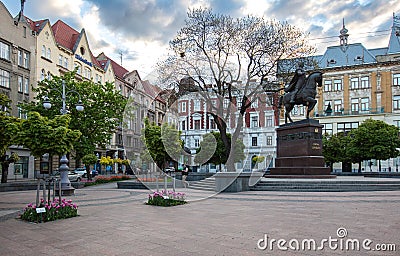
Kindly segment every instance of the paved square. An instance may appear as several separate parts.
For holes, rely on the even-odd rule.
[[[0,209],[3,214],[0,223],[0,255],[400,255],[400,222],[399,217],[400,191],[322,193],[324,192],[257,192],[225,193],[202,199],[212,194],[188,189],[179,191],[186,192],[191,202],[186,205],[166,208],[150,206],[144,204],[148,194],[146,190],[117,190],[115,183],[76,190],[71,199],[79,205],[79,217],[40,224],[29,223],[4,215],[22,208],[35,199],[35,191],[6,192],[0,193]],[[396,244],[396,251],[389,252],[367,251],[360,246],[360,250],[330,250],[328,242],[322,244],[324,249],[317,251],[290,249],[288,241],[292,240],[292,249],[295,240],[314,239],[318,248],[324,239],[338,239],[337,245],[341,246],[337,231],[340,227],[346,228],[347,236],[341,240],[346,244],[346,239],[371,240],[369,247],[374,248],[376,244]],[[272,249],[259,250],[258,245],[263,247],[266,235],[269,241],[285,239],[287,251],[279,250],[277,242],[272,243]]]

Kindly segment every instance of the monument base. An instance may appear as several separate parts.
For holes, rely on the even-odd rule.
[[[288,124],[281,125],[277,130],[277,157],[275,161],[275,167],[270,169],[270,174],[280,176],[284,175],[293,176],[299,176],[303,177],[308,176],[330,176],[330,168],[325,166],[324,159],[322,155],[322,126],[317,120],[309,119],[304,120]]]
[[[270,174],[273,175],[315,175],[330,175],[330,168],[328,167],[274,167],[276,168],[271,168]]]

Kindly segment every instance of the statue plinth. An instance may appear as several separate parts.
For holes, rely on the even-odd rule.
[[[282,125],[276,129],[277,133],[277,157],[275,161],[275,167],[270,170],[271,175],[330,175],[330,168],[325,166],[322,154],[322,126],[317,120],[309,119],[299,121]]]

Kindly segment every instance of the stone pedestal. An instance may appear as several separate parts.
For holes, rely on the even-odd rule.
[[[299,121],[293,123],[281,125],[277,130],[277,157],[275,161],[275,167],[270,170],[271,175],[330,175],[330,167],[324,167],[324,159],[322,155],[322,126],[317,120],[309,119],[305,120]]]

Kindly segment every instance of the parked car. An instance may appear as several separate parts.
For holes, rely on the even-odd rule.
[[[81,174],[83,178],[87,178],[87,175],[86,168],[78,168],[73,171],[76,173]],[[91,172],[91,174],[92,178],[98,175],[98,171],[94,170],[89,171]]]
[[[74,172],[82,175],[83,178],[86,178],[87,174],[86,172],[86,168],[78,168],[73,171]]]
[[[72,182],[80,182],[82,179],[82,175],[73,171],[69,171],[68,174],[68,179]],[[57,170],[54,174],[55,177],[60,178],[60,172],[58,171]]]
[[[92,177],[94,177],[98,175],[98,171],[96,170],[92,170],[91,173]]]

